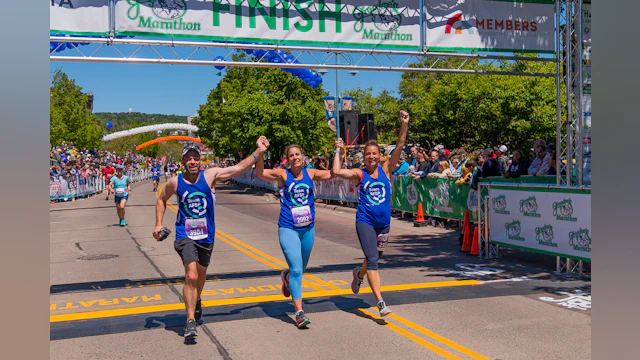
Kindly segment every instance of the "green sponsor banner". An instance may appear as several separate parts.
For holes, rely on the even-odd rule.
[[[490,183],[494,184],[498,183],[511,183],[534,184],[556,184],[556,176],[521,176],[517,178],[506,178],[499,176],[500,177],[495,177],[481,178],[479,181],[482,183]]]
[[[471,221],[477,221],[477,192],[466,185],[457,185],[452,181],[444,179],[424,179],[416,180],[412,177],[396,177],[393,183],[392,209],[416,213],[421,202],[425,216],[431,216],[463,220],[465,211],[470,210],[469,216]]]

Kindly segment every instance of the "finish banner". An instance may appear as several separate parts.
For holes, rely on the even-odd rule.
[[[532,188],[520,190],[497,186],[490,186],[490,208],[489,217],[491,242],[507,246],[556,256],[569,257],[578,260],[591,260],[591,193],[583,191],[566,189],[536,189]]]
[[[92,36],[104,36],[108,35],[110,29],[109,24],[109,0],[50,0],[50,34],[62,34]]]
[[[451,1],[441,0],[425,0],[426,32],[426,48],[431,51],[498,51],[550,53],[554,53],[554,1],[544,0],[528,0],[519,2],[511,0],[497,0],[493,1],[481,0]]]
[[[237,42],[253,42],[306,45],[393,48],[420,50],[420,0],[325,0],[316,1],[306,0],[165,0],[116,0],[115,24],[117,35],[140,36],[168,36],[172,37]]]

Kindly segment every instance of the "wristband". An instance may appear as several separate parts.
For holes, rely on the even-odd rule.
[[[258,157],[253,153],[255,152],[252,152],[252,156],[257,160],[259,160]]]
[[[336,153],[340,153],[342,152],[338,149],[336,149],[335,148],[334,153],[338,154]]]

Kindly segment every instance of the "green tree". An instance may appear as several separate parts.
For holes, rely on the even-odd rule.
[[[276,158],[281,155],[288,144],[297,143],[309,154],[318,152],[330,144],[335,133],[330,130],[326,122],[322,98],[325,93],[321,88],[312,89],[299,79],[279,69],[255,68],[229,68],[225,76],[215,88],[211,90],[206,103],[200,106],[198,118],[194,119],[194,124],[199,127],[198,135],[208,147],[220,156],[226,156],[229,152],[235,156],[241,151],[245,157],[255,149],[255,142],[260,135],[266,135],[270,141],[272,157]]]
[[[82,88],[75,84],[74,80],[69,78],[61,69],[57,69],[53,77],[50,89],[50,142],[53,144],[58,144],[62,141],[73,142],[76,147],[83,148],[92,148],[100,146],[102,133],[96,117],[92,115],[87,107],[88,97],[82,93]]]

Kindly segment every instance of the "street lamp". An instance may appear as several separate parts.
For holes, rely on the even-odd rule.
[[[336,125],[336,130],[337,138],[340,138],[340,119],[339,115],[342,104],[342,98],[340,94],[339,71],[340,70],[336,69],[336,88],[335,109],[334,113]],[[349,63],[353,63],[353,59],[351,55],[346,53],[342,54],[336,53],[335,56],[337,66],[340,62],[340,56],[344,56],[348,59]],[[316,72],[322,76],[329,72],[325,69],[321,69]],[[347,73],[353,76],[357,75],[359,72],[355,70],[351,70]],[[327,56],[331,55],[329,53],[324,56],[323,61],[324,62]]]

